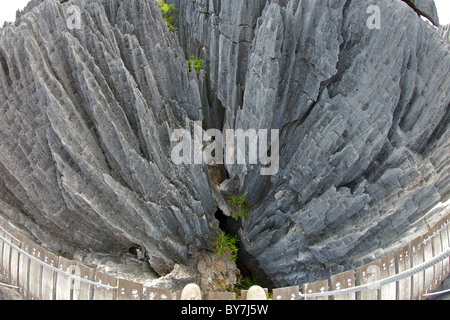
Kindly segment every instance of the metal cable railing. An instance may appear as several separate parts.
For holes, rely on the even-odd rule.
[[[434,296],[443,294],[450,293],[450,289],[447,290],[436,292],[431,293],[423,294],[423,296]]]
[[[0,283],[0,286],[11,288],[17,289],[20,288],[16,286],[3,283]]]
[[[64,271],[48,264],[21,249],[17,246],[0,235],[0,240],[2,241],[15,250],[22,254],[28,258],[49,269],[57,273],[61,274],[74,280],[78,281],[99,287],[113,290],[117,290],[118,286],[113,287],[113,286],[106,285],[98,282],[92,281]],[[7,234],[20,242],[17,238],[15,238],[7,232],[2,228],[3,231]]]
[[[387,278],[380,280],[367,284],[344,289],[317,293],[310,293],[304,294],[300,293],[300,298],[312,298],[339,295],[358,292],[373,289],[403,280],[421,272],[435,265],[450,256],[450,248],[445,251],[431,259],[417,266]],[[427,238],[423,239],[422,244],[425,245],[450,225],[450,221],[448,220],[443,225]],[[433,294],[425,294],[422,296],[428,296]],[[447,292],[443,292],[439,294],[446,293]]]
[[[307,298],[312,298],[338,295],[359,292],[361,291],[374,289],[393,283],[397,282],[410,277],[423,271],[437,264],[450,256],[450,248],[429,260],[417,266],[405,271],[381,280],[375,281],[371,283],[354,287],[344,289],[325,292],[305,294],[300,293],[300,297]]]
[[[344,289],[323,292],[311,293],[299,293],[299,298],[313,298],[339,295],[359,292],[374,289],[404,280],[404,279],[409,278],[435,265],[449,257],[450,257],[450,248],[447,248],[446,250],[419,265],[389,277],[366,284]],[[47,268],[57,273],[61,274],[74,280],[86,283],[98,287],[100,287],[112,290],[117,290],[118,286],[112,286],[89,280],[70,273],[52,266],[23,250],[18,246],[14,244],[1,235],[0,236],[0,241],[2,241],[13,249],[30,259]],[[426,245],[430,241],[435,237],[450,224],[449,219],[448,221],[428,237],[423,239],[422,244]],[[1,226],[0,229],[11,238],[15,240],[21,244],[22,242],[3,228]],[[428,296],[446,293],[450,291],[449,289],[438,293],[431,293],[423,294],[423,296]],[[18,287],[0,283],[0,285],[17,288]]]
[[[2,227],[0,225],[0,230],[4,232],[6,235],[7,233],[9,237],[15,240],[19,243],[23,243],[20,240],[11,234],[6,230]]]

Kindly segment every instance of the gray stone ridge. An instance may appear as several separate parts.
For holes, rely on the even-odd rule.
[[[239,238],[241,262],[269,286],[287,286],[324,279],[329,273],[350,268],[368,257],[375,258],[387,253],[405,237],[428,228],[423,217],[435,205],[448,203],[450,158],[449,148],[450,50],[448,27],[435,27],[418,17],[418,12],[439,25],[434,1],[340,0],[166,0],[179,8],[175,32],[169,31],[155,0],[71,0],[62,4],[54,0],[32,0],[14,23],[5,24],[0,33],[0,216],[17,226],[31,239],[58,254],[83,256],[92,253],[118,254],[137,244],[158,276],[168,275],[176,268],[195,265],[195,258],[212,251],[221,228],[215,216],[218,207],[230,213],[227,196],[245,194],[250,208],[247,216],[231,226]],[[171,158],[173,130],[192,127],[200,121],[205,129],[278,129],[280,134],[279,172],[271,176],[260,176],[261,165],[224,165],[215,171],[207,165],[175,164]],[[204,60],[204,68],[198,73],[189,71],[187,60],[194,55]],[[79,11],[80,27],[68,28]],[[367,19],[379,19],[379,25],[370,26]],[[426,216],[431,219],[438,209]]]
[[[409,5],[420,15],[425,17],[431,21],[434,25],[439,26],[439,19],[436,6],[434,0],[402,0],[405,2]]]

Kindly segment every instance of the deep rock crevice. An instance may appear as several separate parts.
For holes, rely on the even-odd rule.
[[[329,273],[329,264],[338,270],[355,265],[368,256],[377,256],[395,247],[405,233],[427,229],[419,218],[429,209],[449,195],[448,124],[450,97],[448,28],[431,28],[400,1],[378,1],[384,16],[381,30],[367,29],[367,8],[374,1],[305,1],[171,0],[179,9],[178,35],[170,32],[153,0],[72,0],[68,3],[82,8],[82,29],[68,30],[66,23],[68,5],[49,0],[33,0],[13,24],[7,24],[0,32],[0,215],[26,232],[30,237],[56,253],[97,252],[116,254],[127,250],[132,243],[144,248],[151,266],[160,275],[165,275],[211,249],[220,226],[239,236],[243,264],[269,287],[295,285],[320,279]],[[280,129],[280,171],[273,176],[261,177],[260,166],[225,165],[214,168],[203,165],[175,165],[170,156],[175,144],[170,138],[173,130],[192,126],[195,121],[201,121],[204,129]],[[230,218],[216,220],[217,206],[227,215],[226,195],[220,187],[246,195],[251,205],[249,216],[238,223]],[[189,73],[186,61],[192,54],[206,60],[201,74]],[[432,16],[434,3],[428,0],[420,11]]]
[[[259,264],[258,261],[245,250],[245,247],[240,245],[239,241],[236,246],[239,248],[238,257],[236,261],[236,265],[239,269],[241,278],[257,279],[259,283],[265,287],[270,289],[274,288],[274,285],[270,279],[265,273]],[[219,226],[222,231],[229,235],[235,236],[239,236],[239,230],[241,227],[241,223],[235,219],[231,217],[224,215],[222,210],[218,209],[215,214],[215,218],[219,221]]]

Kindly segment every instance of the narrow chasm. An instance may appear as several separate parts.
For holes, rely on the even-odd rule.
[[[236,265],[241,274],[241,280],[248,281],[265,287],[270,289],[274,287],[273,283],[263,270],[256,258],[249,254],[241,243],[239,233],[241,226],[241,221],[237,220],[230,216],[225,215],[220,207],[230,205],[227,202],[228,197],[234,194],[239,188],[237,181],[230,181],[230,176],[225,164],[213,164],[208,166],[209,177],[211,185],[216,188],[216,192],[220,192],[222,200],[221,206],[217,203],[218,207],[214,215],[215,219],[219,222],[219,228],[228,235],[237,236],[238,240],[237,246],[239,250]],[[209,92],[202,98],[202,107],[204,119],[203,124],[203,130],[215,129],[222,130],[224,127],[226,116],[225,109],[214,91],[210,90],[210,80],[207,72],[205,72],[203,81],[200,81],[200,92]],[[205,65],[205,69],[208,69],[208,65]]]
[[[221,209],[217,208],[217,210],[215,214],[215,218],[219,221],[219,228],[224,232],[229,235],[235,236],[236,234],[239,238],[237,231],[235,227],[236,221],[231,217],[226,216]],[[238,241],[237,246],[239,250],[238,257],[236,261],[236,264],[241,273],[241,277],[245,277],[253,279],[256,277],[252,273],[250,269],[246,266],[241,256],[242,251],[240,244]]]
[[[252,283],[261,285],[266,288],[270,289],[274,289],[274,284],[270,279],[260,267],[258,261],[247,252],[244,247],[240,245],[240,241],[235,245],[239,248],[238,257],[236,261],[236,265],[240,272],[241,277],[241,281],[249,281]],[[228,235],[235,236],[239,237],[240,222],[232,217],[227,217],[219,207],[217,210],[215,213],[215,218],[219,223],[219,228]]]

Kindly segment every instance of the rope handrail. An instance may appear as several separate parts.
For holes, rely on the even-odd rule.
[[[450,256],[450,248],[429,260],[417,266],[392,276],[367,284],[349,288],[344,289],[325,292],[305,294],[300,293],[300,297],[307,298],[312,298],[328,296],[332,296],[363,291],[373,289],[406,279],[431,267],[437,264]]]
[[[439,295],[443,294],[450,293],[450,289],[447,290],[436,292],[431,293],[423,294],[423,296],[432,296]]]
[[[106,285],[98,282],[92,281],[64,271],[48,264],[21,249],[6,239],[1,235],[0,236],[0,240],[1,240],[9,246],[15,250],[19,252],[28,258],[49,269],[53,271],[76,280],[95,286],[113,290],[117,290],[118,286],[113,287],[113,286]],[[8,232],[4,232],[11,236]]]
[[[0,286],[2,286],[10,288],[18,289],[19,287],[12,285],[11,285],[4,283],[0,283]]]
[[[13,239],[17,241],[17,242],[21,244],[23,242],[11,234],[0,225],[0,230],[2,231]]]
[[[431,241],[436,235],[441,233],[445,228],[450,225],[450,220],[447,220],[445,224],[444,224],[431,235],[427,238],[423,239],[422,243],[425,245],[427,244],[427,242]]]
[[[313,298],[340,295],[368,290],[375,289],[389,284],[394,283],[413,276],[435,265],[449,257],[450,257],[450,248],[449,248],[429,260],[424,262],[419,265],[389,277],[366,284],[344,289],[314,293],[299,293],[299,298]],[[118,286],[115,287],[103,284],[99,282],[92,281],[64,271],[48,264],[21,249],[5,238],[0,234],[0,240],[4,242],[12,248],[30,259],[51,270],[70,278],[95,286],[113,290],[117,290]],[[443,225],[427,238],[424,238],[422,242],[424,245],[431,240],[450,224],[449,219]],[[0,227],[1,230],[10,237],[20,243],[23,243],[3,228]],[[435,295],[431,293],[429,294],[423,294],[423,296]],[[439,294],[448,292],[448,290],[440,293],[434,293]]]

